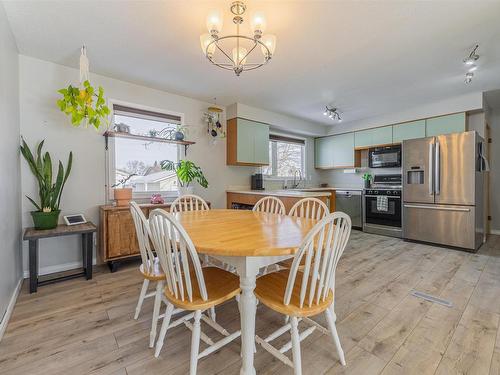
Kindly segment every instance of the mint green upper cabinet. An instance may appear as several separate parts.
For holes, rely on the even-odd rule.
[[[392,126],[386,126],[384,127],[374,128],[355,132],[355,148],[365,148],[380,145],[392,144]]]
[[[466,131],[466,118],[465,113],[459,113],[450,115],[431,118],[426,120],[426,136],[436,136],[446,134],[462,132]]]
[[[254,162],[258,164],[269,165],[269,126],[265,124],[260,123],[256,123],[254,130]]]
[[[354,167],[354,133],[347,133],[332,137],[333,155],[333,164],[334,168],[349,167]]]
[[[426,120],[419,120],[417,121],[410,122],[394,125],[393,126],[393,143],[399,143],[405,140],[411,139],[422,138],[426,136]]]
[[[237,121],[228,125],[228,142],[234,142],[235,137],[235,144],[228,144],[228,152],[227,163],[230,165],[269,165],[269,125],[245,119],[237,118],[229,121]],[[237,136],[233,137],[232,135],[235,130]]]
[[[347,134],[336,135],[315,139],[315,167],[318,168],[327,169],[349,167],[354,166],[354,133],[345,133]]]
[[[332,145],[333,141],[333,137],[331,135],[330,137],[316,138],[315,141],[315,168],[333,168],[333,149]]]

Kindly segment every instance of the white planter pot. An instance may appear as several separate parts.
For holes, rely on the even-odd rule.
[[[189,186],[185,187],[179,187],[178,190],[179,196],[190,195],[192,195],[194,192],[194,186]]]

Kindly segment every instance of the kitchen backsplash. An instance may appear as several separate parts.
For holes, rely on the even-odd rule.
[[[364,173],[370,173],[372,176],[376,174],[394,174],[401,173],[401,168],[359,168],[356,173],[344,173],[344,170],[339,169],[331,170],[324,170],[320,171],[319,176],[319,183],[327,183],[331,186],[346,186],[363,187],[364,183],[362,177]]]

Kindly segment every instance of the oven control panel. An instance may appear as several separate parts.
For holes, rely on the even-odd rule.
[[[382,190],[372,189],[366,189],[365,191],[365,195],[380,195],[393,196],[400,197],[401,195],[401,190],[393,189],[387,189]]]

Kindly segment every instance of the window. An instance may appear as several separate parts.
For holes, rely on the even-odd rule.
[[[269,166],[263,167],[263,174],[275,178],[283,178],[294,177],[295,173],[300,173],[303,178],[305,175],[305,141],[302,139],[298,139],[271,134],[269,144],[269,158],[270,162]]]
[[[124,182],[124,187],[131,187],[135,197],[148,196],[154,193],[160,193],[167,196],[172,195],[177,191],[177,178],[174,172],[161,170],[160,162],[164,160],[171,160],[175,162],[179,161],[179,145],[155,140],[155,137],[164,138],[176,129],[177,125],[181,124],[181,117],[167,114],[118,105],[113,105],[114,137],[109,137],[109,146],[110,166],[109,181],[111,186]]]

